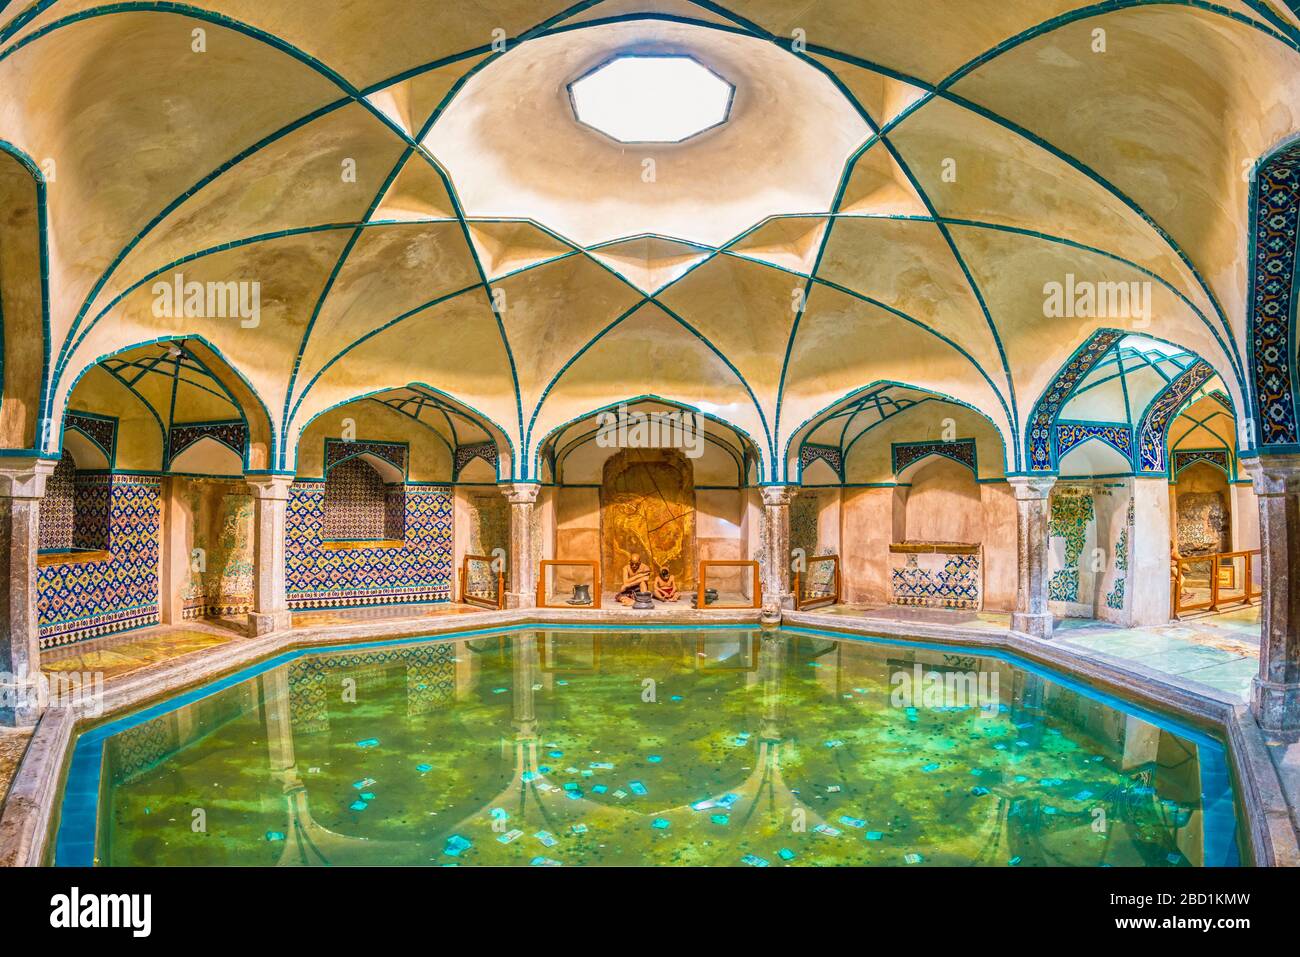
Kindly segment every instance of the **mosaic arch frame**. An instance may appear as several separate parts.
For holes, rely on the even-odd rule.
[[[1113,449],[1131,463],[1133,455],[1133,436],[1132,431],[1127,424],[1116,423],[1065,420],[1058,420],[1053,437],[1058,463],[1071,451],[1082,446],[1091,441],[1097,441]]]
[[[402,485],[409,484],[409,442],[397,440],[377,440],[365,439],[347,440],[326,436],[323,441],[323,460],[322,479],[327,479],[332,469],[358,458],[374,457],[402,474]]]
[[[67,431],[70,429],[83,436],[104,454],[110,471],[114,468],[116,460],[117,436],[120,421],[114,416],[69,409],[66,415],[62,437],[66,440]]]
[[[436,430],[407,413],[383,402],[381,396],[402,389],[423,390],[439,400],[445,400],[456,413],[474,421],[477,427],[491,437],[497,448],[496,452],[498,481],[501,481],[501,454],[503,450],[509,455],[512,462],[516,461],[515,447],[508,432],[495,421],[467,403],[450,394],[421,382],[414,382],[397,385],[389,385],[341,400],[315,413],[300,426],[292,446],[292,461],[287,460],[290,450],[286,440],[281,461],[288,465],[276,470],[277,474],[292,476],[297,474],[298,454],[302,436],[317,419],[341,408],[367,400],[375,400],[397,413],[414,420],[436,434]],[[447,445],[454,469],[457,450]],[[452,482],[439,483],[445,485],[455,483],[453,478]]]
[[[69,415],[72,411],[68,404],[79,383],[92,368],[102,368],[101,363],[131,351],[152,345],[179,343],[183,349],[185,342],[199,342],[241,383],[260,410],[267,440],[268,465],[274,461],[280,442],[273,418],[260,394],[241,370],[228,359],[217,346],[201,335],[180,333],[137,342],[96,357],[82,368],[72,380],[65,399],[58,436],[58,448],[62,448]],[[254,432],[246,402],[240,400],[212,369],[207,361],[190,350],[183,350],[223,391],[226,397],[238,412],[245,436],[242,453],[244,471],[249,474],[259,474],[264,470],[255,470],[250,467]],[[164,426],[151,405],[124,381],[124,386],[151,412],[162,433],[163,457],[158,474],[166,474],[173,456],[170,449],[171,428]],[[176,425],[192,426],[196,423],[172,423]],[[230,425],[229,421],[210,425]],[[218,440],[227,445],[228,441]]]
[[[724,418],[710,413],[682,401],[667,398],[654,394],[645,394],[637,396],[622,398],[606,403],[569,419],[548,430],[537,442],[530,455],[531,475],[513,478],[519,482],[541,482],[543,453],[548,455],[547,462],[555,475],[555,452],[553,440],[575,424],[624,405],[629,406],[643,402],[658,403],[683,412],[689,412],[730,430],[743,440],[741,445],[750,447],[744,451],[756,453],[754,461],[758,462],[760,484],[771,484],[762,482],[764,459],[762,448],[747,431]],[[742,467],[742,477],[747,478],[747,469]],[[750,460],[747,453],[744,458],[746,465]]]
[[[173,423],[169,430],[166,448],[168,470],[174,461],[183,452],[205,440],[211,440],[241,456],[247,466],[248,427],[245,419],[192,423],[187,422]]]
[[[847,464],[852,447],[883,422],[928,402],[946,403],[972,412],[985,421],[998,437],[1002,447],[1002,467],[1010,475],[1007,453],[1015,450],[1015,440],[1009,443],[1001,428],[982,410],[969,403],[930,388],[895,380],[879,380],[868,385],[847,392],[799,424],[788,439],[780,463],[782,470],[781,479],[788,484],[801,484],[804,465],[822,456],[818,451],[808,456],[805,450],[836,449],[837,447],[807,442],[807,436],[812,434],[844,404],[870,395],[879,390],[894,387],[925,393],[925,397],[870,425],[839,451],[839,468],[834,467],[843,485],[847,471]],[[790,474],[791,454],[797,443],[799,458],[793,461],[797,468],[795,476]],[[891,465],[894,460],[891,449]],[[900,445],[911,443],[893,443]]]
[[[1170,470],[1171,481],[1176,481],[1183,470],[1196,464],[1205,463],[1222,471],[1230,483],[1237,480],[1230,465],[1232,457],[1228,449],[1222,447],[1218,448],[1186,449],[1174,450],[1171,457]]]
[[[959,438],[948,442],[929,440],[891,443],[890,458],[892,471],[895,479],[903,472],[932,457],[945,458],[969,469],[978,482],[978,458],[975,438]]]
[[[1298,399],[1296,337],[1297,297],[1297,247],[1300,243],[1300,134],[1281,143],[1258,161],[1251,174],[1248,245],[1249,271],[1246,333],[1248,345],[1249,381],[1254,401],[1253,451],[1263,454],[1300,451],[1300,427],[1297,423]]]
[[[469,412],[457,407],[440,393],[436,395],[425,387],[405,386],[410,395],[404,397],[393,395],[369,395],[368,399],[417,423],[434,436],[446,449],[451,460],[451,484],[457,484],[461,473],[473,460],[480,459],[491,467],[499,482],[501,461],[500,444],[493,436],[491,427]],[[462,442],[454,423],[453,416],[464,419],[488,437],[485,441]],[[445,436],[419,415],[426,408],[436,409],[447,425],[451,437]],[[415,405],[415,412],[410,411],[410,405]],[[367,401],[363,398],[355,401]]]
[[[1049,382],[1033,406],[1024,433],[1026,474],[1057,475],[1062,452],[1059,447],[1060,426],[1112,426],[1116,424],[1103,422],[1087,423],[1060,419],[1060,413],[1079,385],[1117,342],[1131,335],[1174,346],[1195,357],[1196,361],[1157,394],[1144,410],[1140,423],[1133,429],[1131,454],[1126,453],[1135,474],[1167,474],[1166,455],[1151,443],[1166,440],[1168,427],[1188,396],[1212,377],[1223,374],[1198,353],[1170,340],[1143,331],[1135,332],[1107,327],[1095,330],[1071,355]],[[1097,438],[1117,448],[1114,442],[1099,434],[1079,437],[1065,451]],[[1158,421],[1152,420],[1148,429],[1148,420],[1156,411],[1157,404],[1161,404]],[[1161,402],[1168,394],[1171,407],[1166,409]],[[1144,460],[1153,463],[1149,470],[1139,467]],[[1155,466],[1156,453],[1163,464]],[[1237,416],[1228,399],[1227,407]],[[1172,397],[1176,386],[1180,397]],[[1143,454],[1144,446],[1151,454]]]
[[[1134,451],[1135,474],[1169,476],[1168,446],[1168,432],[1177,415],[1197,389],[1215,375],[1215,370],[1205,360],[1199,360],[1168,384],[1152,401],[1144,412]]]

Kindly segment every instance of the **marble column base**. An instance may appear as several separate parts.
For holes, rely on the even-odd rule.
[[[525,609],[535,607],[537,598],[535,592],[519,593],[507,591],[505,598],[505,607],[509,609]]]
[[[1050,638],[1053,632],[1054,618],[1052,614],[1034,614],[1018,612],[1013,612],[1011,620],[1011,630],[1040,638]]]
[[[1260,727],[1267,731],[1278,732],[1291,732],[1300,731],[1300,683],[1281,683],[1265,681],[1257,676],[1252,681],[1251,696],[1252,710]]]
[[[268,613],[250,612],[247,616],[247,625],[250,635],[254,637],[290,629],[292,625],[292,612],[287,610]]]

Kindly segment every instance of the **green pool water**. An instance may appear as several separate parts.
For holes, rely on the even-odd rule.
[[[884,641],[839,640],[815,633],[666,629],[641,631],[523,630],[457,640],[312,652],[83,735],[74,753],[57,841],[57,864],[90,856],[104,865],[898,865],[1219,865],[1240,863],[1236,805],[1223,749],[1214,740],[1071,682],[988,655]]]

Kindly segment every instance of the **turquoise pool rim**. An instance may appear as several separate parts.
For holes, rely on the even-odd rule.
[[[343,652],[456,641],[528,631],[567,631],[585,633],[736,631],[761,634],[764,629],[752,623],[684,623],[606,624],[525,622],[516,624],[446,632],[439,634],[306,645],[280,652],[157,702],[141,706],[128,706],[125,714],[108,718],[74,736],[58,805],[58,816],[53,845],[53,864],[59,867],[94,867],[99,812],[104,742],[114,735],[199,701],[279,667],[306,657]],[[1239,806],[1239,789],[1228,760],[1230,750],[1227,743],[1204,729],[1098,687],[1083,679],[1067,676],[1012,651],[975,644],[949,644],[940,639],[932,641],[865,634],[796,625],[784,625],[772,630],[785,634],[970,655],[995,658],[1192,741],[1202,747],[1202,780],[1226,781],[1234,799],[1226,817],[1232,825],[1224,828],[1224,809],[1215,804],[1212,829],[1210,807],[1205,807],[1205,834],[1230,835],[1239,849],[1249,849],[1249,841],[1238,838],[1239,825],[1245,828],[1245,810]]]

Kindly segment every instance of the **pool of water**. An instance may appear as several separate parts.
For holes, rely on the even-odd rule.
[[[889,640],[851,640],[812,631],[666,627],[646,630],[526,629],[434,641],[410,640],[293,652],[84,733],[75,744],[56,840],[55,863],[118,865],[530,864],[1184,866],[1240,864],[1241,830],[1224,748],[1210,736],[1006,656]]]

